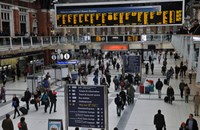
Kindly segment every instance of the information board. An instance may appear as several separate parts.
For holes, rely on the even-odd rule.
[[[81,85],[77,85],[73,84],[75,85],[69,85],[66,87],[67,95],[67,113],[68,117],[66,118],[68,121],[68,123],[67,123],[69,127],[75,127],[94,128],[100,128],[98,129],[106,128],[106,114],[107,110],[106,108],[107,106],[105,102],[105,90],[106,90],[104,86],[97,86]]]
[[[137,55],[124,55],[126,56],[122,56],[123,60],[123,64],[124,72],[127,73],[127,72],[130,73],[140,73],[141,71],[141,56]]]
[[[144,26],[167,25],[182,25],[184,21],[184,0],[156,0],[152,1],[134,1],[106,2],[85,3],[69,4],[55,4],[56,27],[70,27],[68,28],[75,27],[85,27],[118,26],[139,26],[146,25]]]

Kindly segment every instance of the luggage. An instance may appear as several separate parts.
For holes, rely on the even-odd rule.
[[[145,88],[145,94],[149,94],[150,92],[150,88],[151,87],[147,86]]]
[[[154,85],[149,85],[150,91],[150,92],[154,92]]]
[[[25,98],[24,95],[21,99],[22,102],[25,102]]]
[[[30,102],[30,104],[35,104],[35,100],[33,99],[31,99]]]
[[[168,103],[167,102],[169,101],[168,96],[165,96],[164,98],[164,102]]]
[[[141,82],[140,87],[140,93],[143,94],[144,94],[144,86]]]
[[[164,79],[164,84],[167,85],[167,79]]]
[[[24,107],[21,107],[19,110],[21,111],[23,115],[24,115],[28,114],[28,110]]]

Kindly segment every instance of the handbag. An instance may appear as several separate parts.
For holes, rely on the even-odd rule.
[[[172,98],[172,101],[176,100],[175,99],[174,95]]]

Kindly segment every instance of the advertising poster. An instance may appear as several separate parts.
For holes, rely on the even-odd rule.
[[[61,119],[49,119],[48,122],[48,130],[63,130],[63,123]]]

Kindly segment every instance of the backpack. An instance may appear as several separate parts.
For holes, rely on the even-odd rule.
[[[21,122],[19,122],[18,125],[19,130],[22,128]]]

